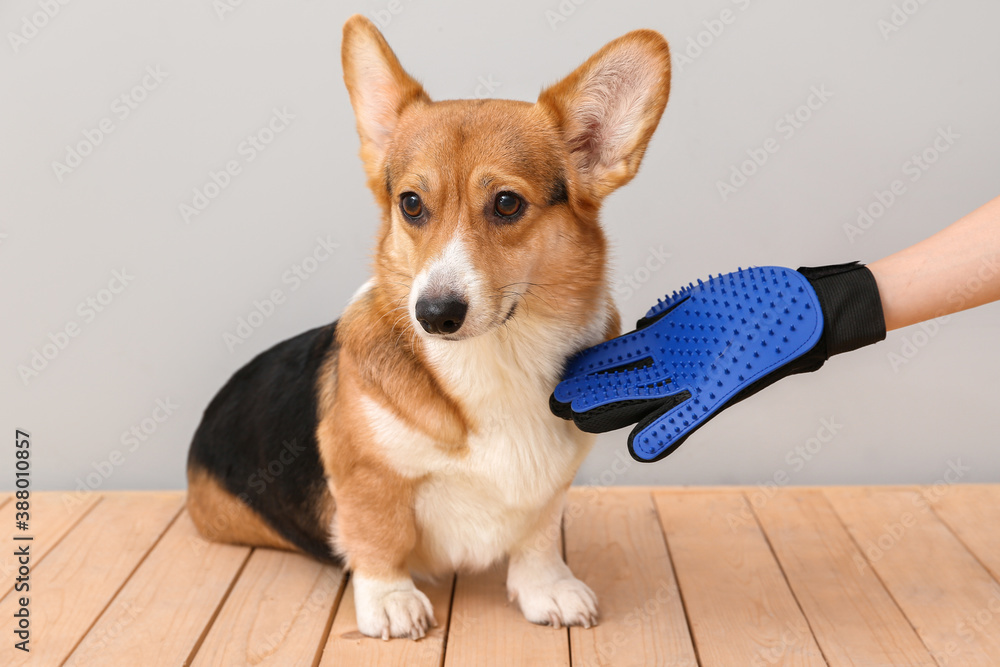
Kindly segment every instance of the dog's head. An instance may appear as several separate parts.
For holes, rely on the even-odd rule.
[[[565,79],[543,91],[535,104],[505,100],[460,100],[432,102],[419,83],[405,72],[382,36],[371,22],[357,14],[345,23],[342,53],[345,80],[355,113],[369,185],[384,213],[376,254],[375,281],[398,309],[407,308],[408,316],[399,319],[422,335],[457,340],[487,333],[528,311],[532,317],[555,317],[572,324],[581,323],[607,298],[604,237],[596,220],[601,200],[634,176],[668,99],[670,80],[669,46],[658,32],[646,30],[632,32],[606,45]]]

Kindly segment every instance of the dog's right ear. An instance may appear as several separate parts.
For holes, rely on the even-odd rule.
[[[627,182],[636,174],[648,143],[659,121],[669,97],[671,74],[669,47],[663,36],[653,30],[636,30],[607,44],[570,75],[541,93],[538,102],[551,111],[558,124],[586,188],[600,199]]]
[[[372,22],[363,16],[356,14],[347,20],[343,28],[342,61],[345,82],[355,114],[361,142],[361,156],[374,191],[376,182],[384,182],[383,164],[387,147],[402,112],[410,104],[431,102],[421,85],[406,73],[382,35]]]

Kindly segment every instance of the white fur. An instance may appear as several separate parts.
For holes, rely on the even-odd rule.
[[[587,628],[597,623],[598,611],[596,596],[588,586],[574,576],[558,552],[558,540],[551,549],[539,552],[515,553],[511,558],[508,570],[507,586],[510,599],[517,601],[525,617],[531,622],[558,627],[562,625],[580,625]]]
[[[348,305],[350,305],[356,302],[371,290],[375,283],[375,278],[370,278],[358,288],[349,300]]]
[[[432,438],[412,428],[381,403],[366,395],[361,395],[360,402],[368,425],[375,435],[376,442],[385,455],[385,459],[389,462],[397,472],[406,477],[413,478],[422,476],[433,470],[445,465],[450,458]]]
[[[538,521],[528,540],[521,541],[511,549],[508,568],[507,587],[509,599],[517,601],[526,619],[536,623],[547,623],[556,627],[563,625],[581,625],[587,628],[597,623],[597,598],[588,586],[574,577],[562,558],[561,549],[561,521],[565,499],[563,494],[559,494],[540,512]]]
[[[591,446],[594,438],[580,432],[573,424],[553,416],[548,409],[548,400],[566,357],[575,350],[566,350],[567,339],[528,319],[523,311],[509,326],[481,336],[461,341],[426,340],[425,346],[431,366],[441,375],[443,382],[475,422],[476,431],[469,437],[469,456],[449,461],[447,466],[430,471],[429,480],[418,489],[416,508],[425,548],[440,566],[483,568],[505,555],[513,545],[522,540],[537,520],[540,510],[569,482]]]
[[[448,242],[441,251],[415,278],[411,286],[410,303],[412,309],[418,299],[428,292],[439,293],[453,293],[464,297],[470,292],[476,293],[482,284],[467,251],[462,233],[456,233]]]
[[[429,601],[425,594],[417,589],[412,580],[407,578],[391,581],[385,581],[353,575],[352,579],[354,588],[356,616],[359,630],[364,634],[387,640],[391,637],[407,637],[418,640],[424,636],[429,628],[437,624]]]
[[[416,302],[421,298],[451,294],[464,298],[469,307],[459,332],[443,337],[450,341],[460,340],[478,336],[498,324],[511,304],[497,303],[492,299],[480,274],[477,270],[465,243],[463,233],[459,230],[448,242],[438,255],[416,276],[411,285],[409,297],[409,311],[413,327],[422,338],[440,340],[440,336],[425,333],[417,321],[415,313]],[[516,298],[509,295],[503,298]],[[461,231],[461,220],[458,227]]]
[[[629,45],[609,54],[587,73],[580,85],[577,103],[571,111],[571,121],[575,133],[593,135],[587,143],[595,148],[594,153],[584,156],[584,169],[601,171],[616,168],[632,151],[640,133],[649,101],[660,91],[659,72],[653,65],[645,48],[638,45]]]
[[[565,359],[575,351],[598,342],[606,325],[607,309],[601,308],[584,332],[561,323],[539,321],[523,310],[505,326],[477,337],[452,342],[429,337],[421,339],[429,361],[452,397],[457,397],[474,422],[467,456],[453,457],[430,438],[412,429],[375,401],[365,398],[363,404],[376,440],[396,470],[407,477],[426,477],[418,487],[415,505],[422,551],[430,574],[458,569],[483,569],[506,555],[518,544],[530,538],[543,509],[567,486],[592,445],[593,436],[580,432],[572,423],[553,416],[548,408],[548,398],[561,373]]]

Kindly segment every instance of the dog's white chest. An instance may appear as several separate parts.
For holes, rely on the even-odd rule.
[[[421,550],[433,570],[484,568],[503,556],[530,533],[544,508],[569,483],[592,442],[592,437],[580,432],[571,424],[544,412],[524,407],[518,411],[497,411],[482,432],[469,439],[469,456],[450,463],[431,473],[417,491],[416,510],[421,542]]]
[[[486,567],[505,555],[535,529],[542,513],[570,483],[595,439],[577,429],[574,424],[551,415],[547,400],[560,375],[565,358],[574,350],[597,341],[597,330],[579,334],[534,330],[530,323],[520,323],[520,336],[483,336],[459,343],[429,341],[425,350],[443,385],[460,403],[472,426],[465,454],[457,456],[428,437],[407,427],[389,412],[370,400],[364,404],[374,434],[387,459],[401,475],[420,480],[416,489],[415,510],[418,529],[420,564],[435,572]]]
[[[518,332],[525,337],[475,340],[461,346],[447,344],[428,346],[429,357],[453,395],[458,396],[475,426],[466,457],[449,459],[429,468],[426,480],[418,490],[416,508],[422,543],[421,550],[437,569],[483,568],[505,555],[535,527],[543,510],[570,482],[593,442],[593,436],[580,432],[573,424],[550,414],[548,398],[560,374],[565,358],[580,341],[538,330],[524,322]]]

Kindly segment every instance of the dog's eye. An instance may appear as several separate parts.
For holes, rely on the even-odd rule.
[[[494,207],[495,213],[502,218],[513,218],[521,211],[523,203],[520,197],[510,192],[500,192],[495,196]]]
[[[420,218],[424,211],[422,202],[420,198],[416,193],[411,192],[407,192],[401,195],[400,203],[400,207],[403,214],[412,221]]]

